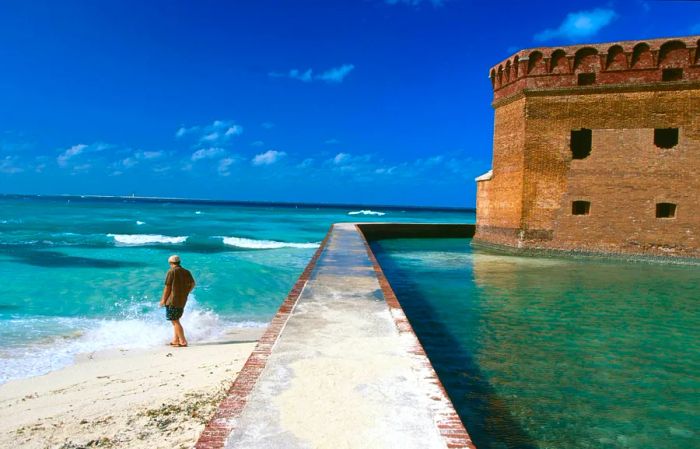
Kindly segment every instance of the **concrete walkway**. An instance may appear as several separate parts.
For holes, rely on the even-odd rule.
[[[364,239],[353,224],[336,224],[332,229],[327,242],[267,360],[247,398],[243,409],[231,425],[233,429],[226,439],[226,449],[269,449],[295,448],[316,449],[350,449],[471,447],[465,432],[410,327],[400,330],[397,323],[405,319],[402,310],[388,307],[371,258],[367,252]]]

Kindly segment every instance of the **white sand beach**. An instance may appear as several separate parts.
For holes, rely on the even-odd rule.
[[[0,447],[75,449],[93,447],[126,448],[190,448],[254,348],[264,329],[237,329],[218,342],[194,344],[186,348],[163,347],[150,350],[121,350],[83,355],[74,365],[37,377],[12,381],[0,386]]]

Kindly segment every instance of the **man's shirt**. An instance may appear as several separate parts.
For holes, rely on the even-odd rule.
[[[187,301],[187,296],[189,292],[194,284],[194,280],[190,271],[179,266],[171,267],[166,275],[165,284],[171,286],[171,295],[166,301],[166,306],[177,307],[184,307]]]

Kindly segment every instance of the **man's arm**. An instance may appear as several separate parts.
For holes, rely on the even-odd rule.
[[[189,282],[187,294],[188,294],[194,289],[196,284],[194,278],[191,273],[188,273],[189,277]]]
[[[170,296],[172,291],[172,289],[171,285],[165,285],[161,299],[159,305],[161,307],[165,306],[167,300]]]

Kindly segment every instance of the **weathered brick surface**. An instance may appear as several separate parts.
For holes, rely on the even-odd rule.
[[[598,252],[700,257],[700,129],[700,71],[696,36],[690,38],[569,47],[561,49],[537,49],[541,53],[555,56],[536,61],[530,72],[543,71],[535,84],[526,80],[517,86],[511,77],[508,84],[495,82],[495,121],[493,179],[479,182],[477,192],[477,229],[475,240],[521,248],[576,250]],[[572,160],[570,145],[571,129],[592,129],[592,151],[586,159]],[[567,87],[558,71],[570,70],[594,70],[599,74],[594,85]],[[679,128],[679,144],[670,149],[658,148],[654,143],[654,128]],[[677,204],[676,217],[671,219],[656,218],[656,205],[659,201]],[[683,68],[683,80],[663,82],[660,77],[663,67]],[[571,203],[576,200],[591,201],[590,215],[572,215]],[[615,82],[600,82],[606,68],[617,70]],[[611,49],[605,54],[600,53],[604,48]]]
[[[524,168],[523,147],[525,143],[525,112],[526,100],[522,98],[497,109],[495,113],[494,147],[499,149],[498,158],[493,159],[493,172],[499,174],[490,181],[477,183],[477,210],[480,218],[491,227],[519,228],[522,214],[522,203],[512,199],[521,196],[523,185],[523,172]]]

